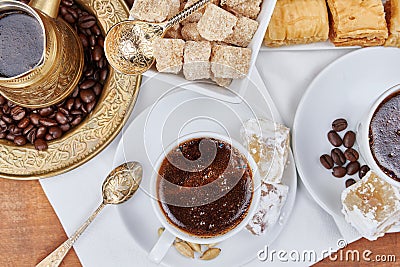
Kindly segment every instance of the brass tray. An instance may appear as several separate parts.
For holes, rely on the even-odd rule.
[[[94,110],[85,119],[82,123],[57,140],[49,142],[48,151],[37,151],[31,144],[20,147],[7,140],[0,140],[0,177],[19,180],[31,180],[54,176],[71,170],[90,160],[107,146],[118,134],[126,122],[133,108],[137,98],[141,81],[141,76],[129,76],[117,73],[110,68],[109,76],[103,89],[102,94]],[[123,0],[76,0],[79,4],[92,12],[98,19],[104,33],[116,23],[129,18],[129,9]]]

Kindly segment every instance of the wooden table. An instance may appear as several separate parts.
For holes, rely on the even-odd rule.
[[[1,238],[0,247],[0,266],[33,266],[50,253],[67,238],[65,233],[55,213],[45,195],[38,181],[17,181],[0,179],[0,234]],[[396,234],[388,234],[384,237],[372,242],[365,239],[360,240],[351,244],[345,249],[344,253],[348,250],[358,250],[362,252],[367,249],[371,250],[373,253],[371,257],[375,255],[386,255],[391,254],[396,255],[397,261],[400,262],[400,233]],[[332,261],[328,258],[314,266],[365,266],[365,261],[357,262]],[[80,262],[73,250],[67,256],[65,260],[61,266],[81,266]],[[370,266],[396,266],[396,263],[375,263]]]

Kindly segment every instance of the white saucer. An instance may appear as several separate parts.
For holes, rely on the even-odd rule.
[[[178,90],[164,97],[153,106],[149,107],[139,115],[135,119],[124,133],[121,141],[118,147],[114,161],[114,165],[130,160],[139,161],[143,166],[143,179],[140,190],[136,193],[134,200],[118,206],[119,213],[133,239],[147,254],[158,239],[157,230],[161,225],[153,212],[147,188],[153,170],[152,164],[162,152],[162,146],[169,143],[176,138],[179,132],[184,133],[196,131],[212,131],[224,134],[228,134],[234,139],[239,140],[239,130],[241,121],[255,116],[252,109],[246,106],[246,100],[238,104],[227,103],[189,91]],[[222,250],[220,256],[211,261],[206,261],[187,259],[176,252],[174,248],[171,248],[161,263],[165,266],[236,266],[245,264],[255,258],[258,251],[273,242],[284,227],[288,219],[294,204],[297,183],[295,166],[292,154],[290,152],[289,163],[284,172],[283,183],[289,186],[289,195],[286,203],[283,208],[279,222],[267,233],[261,236],[254,236],[249,231],[245,230],[218,245]],[[258,110],[266,110],[266,107],[262,107]]]
[[[294,154],[299,174],[305,186],[319,205],[333,216],[344,216],[341,212],[342,205],[340,197],[345,185],[345,180],[351,177],[336,178],[320,164],[319,157],[324,153],[330,154],[332,146],[327,139],[327,134],[331,128],[332,121],[337,118],[346,118],[349,125],[346,130],[356,131],[356,127],[362,116],[381,93],[400,82],[400,49],[379,47],[361,49],[348,54],[338,59],[323,70],[313,81],[309,86],[300,103],[297,110],[293,130],[293,142]],[[358,181],[358,174],[351,176]]]

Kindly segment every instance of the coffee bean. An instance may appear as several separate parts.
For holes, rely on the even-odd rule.
[[[341,166],[337,166],[333,168],[333,170],[332,175],[338,178],[341,178],[345,176],[346,174],[346,168],[345,168]]]
[[[89,43],[91,47],[94,47],[96,45],[97,41],[95,36],[93,35],[92,34],[89,38]]]
[[[356,134],[352,131],[348,131],[344,136],[343,140],[343,144],[346,148],[350,148],[354,145],[356,138]]]
[[[6,132],[0,132],[0,139],[2,139],[6,138],[7,134]]]
[[[86,107],[87,113],[93,112],[92,111],[94,108],[96,104],[96,101],[92,101],[92,102],[86,104]]]
[[[37,139],[34,141],[34,145],[37,150],[42,151],[47,150],[48,146],[46,141],[42,139]]]
[[[10,141],[14,141],[15,137],[16,136],[10,133],[9,132],[6,136],[6,139]]]
[[[104,47],[104,38],[101,36],[100,35],[97,39],[97,41],[98,45],[100,45],[103,49]]]
[[[50,141],[54,139],[54,137],[52,135],[48,134],[46,134],[44,139],[47,141]]]
[[[357,161],[353,162],[351,162],[348,164],[346,168],[347,172],[348,175],[352,175],[358,172],[360,168],[360,163]]]
[[[90,67],[84,72],[84,76],[89,77],[93,75],[94,73],[94,68]]]
[[[96,81],[92,80],[93,79],[88,79],[79,86],[80,88],[81,89],[86,90],[84,89],[88,89],[92,87],[96,84]]]
[[[76,87],[73,92],[71,96],[74,98],[76,98],[79,94],[79,87]]]
[[[68,122],[68,121],[67,117],[61,112],[59,110],[56,114],[56,118],[55,116],[57,122],[60,124],[64,124]]]
[[[44,138],[44,136],[45,136],[47,132],[47,128],[44,126],[42,126],[37,129],[36,137],[39,138]]]
[[[96,25],[95,25],[91,27],[91,31],[97,36],[100,36],[101,35],[101,31],[99,27]]]
[[[28,141],[32,144],[34,144],[34,143],[36,139],[36,131],[37,131],[35,128],[30,131],[29,132],[27,135],[27,137]]]
[[[97,63],[98,67],[101,69],[106,66],[107,62],[106,64],[106,60],[105,58],[101,58]],[[100,77],[100,72],[98,75],[99,79]]]
[[[71,113],[73,115],[83,115],[83,111],[81,110],[72,110]],[[82,108],[82,105],[81,106]]]
[[[17,127],[16,125],[10,125],[8,128],[11,134],[16,135],[18,135],[22,133],[22,129]]]
[[[67,14],[68,12],[66,7],[62,6],[61,6],[59,10],[60,14],[63,16]]]
[[[5,104],[7,100],[1,95],[0,96],[0,105],[4,105]]]
[[[73,5],[74,3],[74,1],[72,0],[62,0],[62,4],[69,7]]]
[[[9,124],[13,122],[13,119],[10,117],[3,115],[2,119],[4,122]]]
[[[39,121],[41,125],[48,127],[55,126],[57,125],[57,122],[55,120],[47,118],[41,118]]]
[[[96,85],[92,88],[96,96],[99,96],[101,94],[102,88],[101,84],[100,83],[96,83]]]
[[[347,179],[345,183],[346,184],[346,188],[347,188],[356,183],[356,181],[354,179],[350,178],[351,179]]]
[[[67,110],[71,110],[74,104],[74,100],[75,101],[73,98],[69,98],[71,99],[67,99],[69,100],[67,101],[65,106]]]
[[[74,102],[74,108],[76,109],[80,109],[80,108],[82,104],[82,102],[80,98],[76,98]]]
[[[62,135],[62,131],[60,127],[54,126],[52,127],[50,127],[48,131],[49,131],[49,133],[53,138],[54,139],[60,138]]]
[[[61,114],[68,115],[69,114],[69,110],[65,109],[67,108],[61,107],[58,109],[58,112],[63,113]]]
[[[68,8],[67,10],[69,14],[70,14],[76,19],[78,19],[79,15],[77,11],[76,10],[72,8]]]
[[[20,128],[24,129],[25,128],[30,124],[30,122],[29,118],[25,117],[22,119],[21,119],[17,126]]]
[[[80,116],[79,116],[75,118],[71,123],[72,126],[76,126],[77,125],[82,121],[82,117]]]
[[[351,161],[349,162],[354,162],[358,160],[359,158],[359,153],[355,150],[353,148],[349,148],[345,150],[344,154],[347,160]]]
[[[360,167],[359,173],[359,177],[360,179],[364,177],[370,170],[370,168],[366,165],[364,165]]]
[[[28,126],[24,128],[23,133],[23,135],[26,135],[35,127],[31,124],[28,125]]]
[[[79,33],[79,37],[84,48],[88,47],[89,46],[89,42],[86,36],[87,35],[85,35],[81,33]]]
[[[47,108],[43,108],[39,110],[39,112],[40,116],[44,117],[48,116],[53,113],[53,109],[50,107],[45,107]]]
[[[93,50],[92,56],[93,54],[93,59],[96,61],[100,61],[98,60],[102,59],[103,53],[103,48],[97,45],[96,45]]]
[[[70,14],[68,13],[64,15],[63,18],[65,21],[71,24],[75,23],[75,18]]]
[[[342,140],[340,136],[338,135],[336,131],[332,130],[328,133],[328,139],[329,141],[333,146],[338,147],[342,145]]]
[[[90,15],[85,15],[81,17],[80,17],[78,21],[79,26],[84,29],[86,29],[90,28],[96,24],[96,18],[94,16]]]
[[[84,90],[81,90],[80,93],[80,98],[81,98],[83,102],[88,103],[89,103],[95,100],[96,98],[95,94],[92,89],[88,89]]]
[[[60,125],[60,127],[63,132],[68,132],[66,131],[70,130],[71,126],[68,124],[62,124],[64,125]]]
[[[100,73],[100,79],[101,81],[105,81],[107,79],[108,71],[107,69],[102,69]]]
[[[331,157],[335,163],[339,166],[345,165],[346,159],[342,151],[338,148],[333,148],[331,152]]]
[[[341,118],[334,120],[332,123],[332,129],[337,132],[343,131],[343,130],[347,128],[348,124],[346,120],[342,118]]]
[[[19,106],[16,106],[12,108],[10,113],[13,119],[14,120],[18,121],[25,117],[26,113],[25,109],[24,108]]]
[[[334,165],[334,161],[333,160],[329,155],[325,154],[321,156],[320,159],[321,164],[327,169],[332,169]]]
[[[19,135],[21,136],[16,136],[13,141],[14,141],[15,144],[19,146],[22,146],[26,144],[27,142],[27,141],[26,137]]]
[[[30,115],[30,119],[31,123],[35,125],[39,125],[39,121],[41,117],[40,116],[40,115],[35,113],[31,113]]]

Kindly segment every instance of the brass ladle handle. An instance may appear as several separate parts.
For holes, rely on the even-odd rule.
[[[165,26],[166,30],[167,30],[176,24],[184,20],[185,19],[194,12],[201,8],[205,5],[211,1],[212,0],[200,0],[189,7],[180,12],[167,21]]]
[[[106,204],[102,203],[92,214],[74,234],[50,254],[45,258],[38,264],[37,263],[36,267],[55,267],[59,266],[73,245],[79,237],[84,231],[100,212],[105,206]]]

